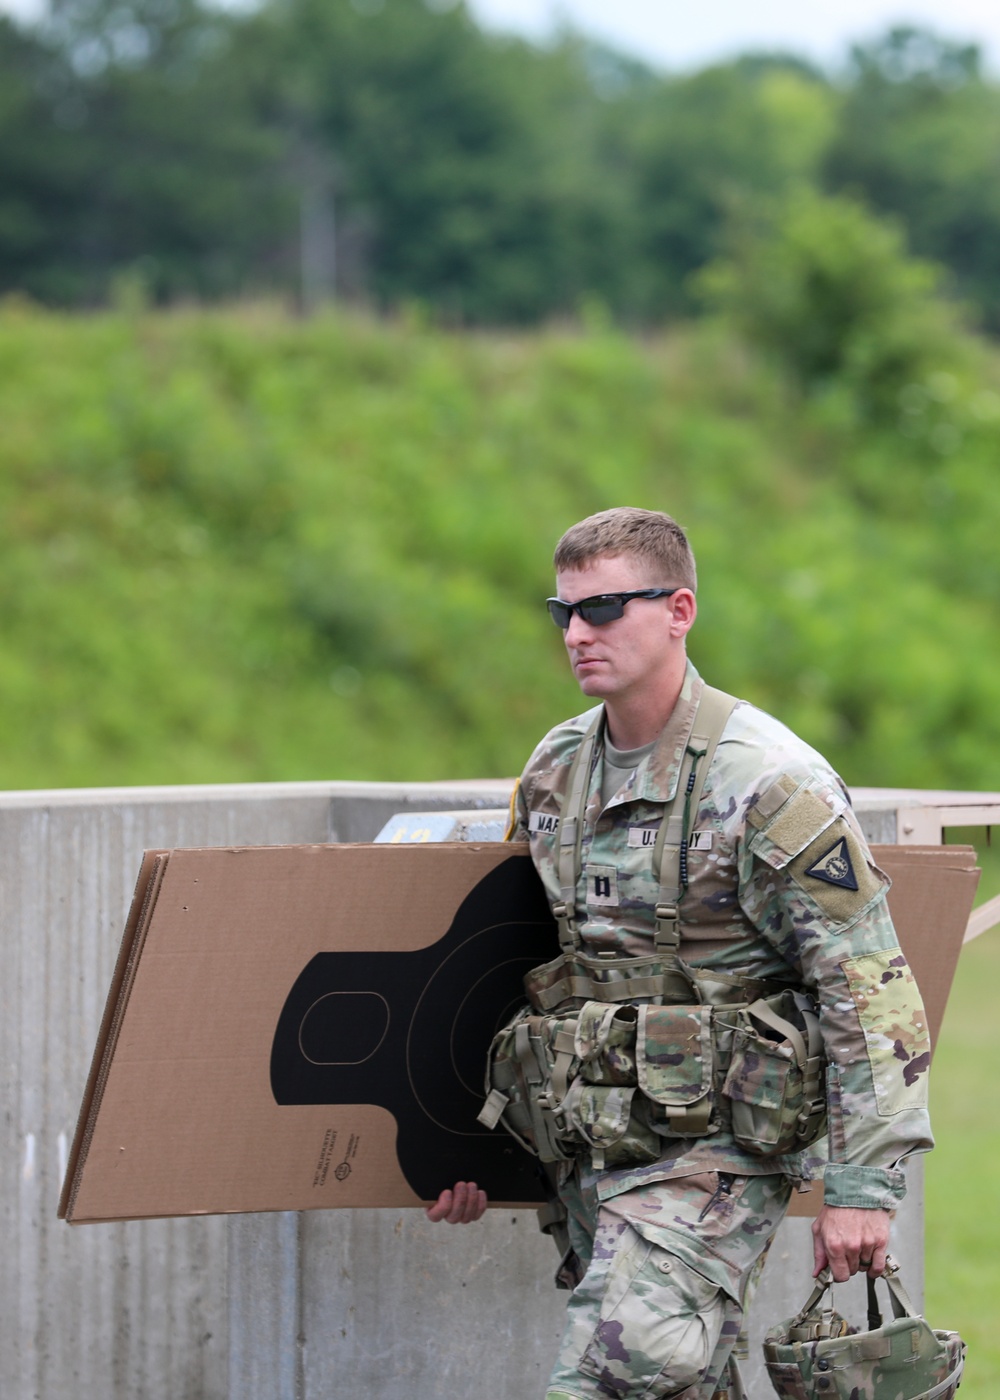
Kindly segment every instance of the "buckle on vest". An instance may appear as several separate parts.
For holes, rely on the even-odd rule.
[[[816,1097],[802,1107],[797,1118],[800,1135],[804,1138],[818,1126],[827,1109],[827,1104],[824,1097]]]
[[[655,905],[656,927],[654,943],[657,952],[661,954],[676,953],[680,942],[680,923],[678,905],[674,903],[664,903]]]

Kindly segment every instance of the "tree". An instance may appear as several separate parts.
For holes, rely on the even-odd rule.
[[[274,151],[269,135],[250,123],[236,78],[225,62],[230,20],[200,9],[198,0],[142,0],[120,5],[106,0],[61,0],[46,23],[31,34],[5,23],[0,33],[0,70],[11,74],[0,109],[0,163],[7,171],[6,240],[0,226],[0,289],[24,289],[45,299],[71,303],[104,301],[118,272],[137,269],[153,296],[234,294],[267,274],[260,253],[274,227],[283,192],[272,182]]]
[[[824,162],[823,181],[829,190],[859,193],[876,210],[894,215],[905,224],[913,250],[950,266],[964,296],[980,310],[985,325],[1000,331],[1000,89],[983,76],[978,48],[955,44],[920,29],[896,28],[871,46],[853,48],[849,82],[836,133]]]
[[[72,274],[66,263],[66,230],[79,216],[85,201],[85,187],[79,176],[79,125],[83,110],[75,76],[60,54],[4,16],[0,18],[0,291],[18,290],[53,300],[72,299],[74,288]]]
[[[704,271],[699,285],[708,305],[728,316],[748,341],[767,352],[805,393],[840,389],[864,418],[897,419],[902,391],[960,358],[962,349],[954,311],[942,297],[943,270],[908,254],[903,233],[895,224],[874,217],[858,202],[843,196],[824,196],[804,186],[739,223],[733,231],[731,251]]]
[[[615,300],[630,251],[624,231],[628,207],[616,169],[601,161],[603,107],[589,69],[592,52],[569,37],[551,51],[483,34],[462,7],[433,11],[421,0],[387,0],[383,6],[360,8],[340,0],[272,0],[240,27],[233,61],[249,76],[259,120],[283,136],[289,148],[305,140],[329,152],[339,170],[338,205],[348,227],[363,228],[368,250],[368,285],[378,302],[389,306],[414,298],[459,321],[527,321],[575,308],[583,295],[595,291]]]
[[[721,250],[723,230],[734,211],[754,195],[780,193],[793,182],[811,179],[817,170],[834,122],[836,98],[827,82],[799,62],[775,57],[743,60],[658,84],[654,90],[640,93],[627,116],[635,130],[633,150],[641,227],[640,253],[649,281],[648,314],[689,312],[695,305],[687,279]]]

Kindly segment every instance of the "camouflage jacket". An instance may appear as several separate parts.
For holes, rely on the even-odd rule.
[[[775,719],[740,700],[729,719],[710,766],[690,833],[689,882],[680,904],[682,935],[680,954],[692,963],[807,989],[816,998],[827,1058],[828,1139],[807,1153],[764,1159],[745,1152],[724,1132],[697,1139],[666,1139],[659,1163],[603,1172],[598,1189],[605,1199],[648,1182],[712,1168],[754,1174],[782,1171],[797,1178],[823,1177],[825,1201],[832,1205],[892,1208],[906,1191],[900,1159],[933,1146],[927,1110],[929,1035],[919,994],[895,934],[886,902],[887,879],[873,864],[844,786],[824,759]],[[676,790],[687,737],[703,683],[690,664],[678,702],[653,751],[603,808],[601,801],[602,758],[599,744],[590,782],[577,891],[578,926],[586,952],[650,953],[658,887],[649,845]],[[596,711],[592,710],[553,729],[534,750],[515,793],[510,839],[530,840],[532,855],[552,903],[559,899],[557,856],[559,817],[572,758]]]

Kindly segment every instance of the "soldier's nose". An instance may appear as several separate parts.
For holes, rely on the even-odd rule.
[[[583,621],[578,614],[574,612],[571,616],[569,625],[565,632],[566,645],[571,647],[582,641],[589,640],[593,634],[593,629],[591,625]]]

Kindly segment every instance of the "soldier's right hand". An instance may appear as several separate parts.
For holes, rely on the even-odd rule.
[[[486,1192],[478,1188],[474,1182],[457,1182],[453,1189],[446,1189],[441,1192],[437,1202],[426,1209],[428,1219],[435,1222],[444,1220],[451,1224],[462,1223],[471,1223],[480,1219],[486,1210],[488,1202]]]

